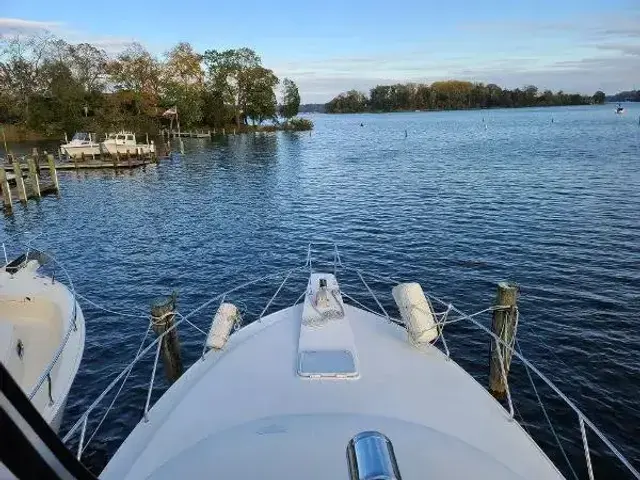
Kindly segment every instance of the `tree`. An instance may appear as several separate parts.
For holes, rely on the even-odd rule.
[[[230,105],[238,127],[240,127],[242,117],[246,116],[246,113],[241,111],[241,105],[246,102],[248,83],[250,77],[247,73],[248,69],[261,66],[261,59],[254,51],[248,48],[242,48],[235,50],[231,49],[226,51],[206,50],[203,57],[207,72],[209,88],[222,94],[224,103]]]
[[[368,101],[365,95],[361,92],[355,90],[351,90],[336,97],[326,104],[326,111],[329,113],[357,113],[366,111],[368,107]]]
[[[165,54],[166,61],[162,66],[162,81],[161,88],[162,102],[166,108],[177,106],[182,125],[189,126],[200,123],[204,116],[203,112],[204,100],[203,96],[204,78],[204,72],[201,67],[202,55],[195,52],[189,43],[181,42]]]
[[[278,78],[274,75],[272,71],[263,67],[253,67],[245,70],[242,80],[246,87],[246,92],[243,96],[241,106],[246,117],[251,118],[255,124],[256,120],[260,124],[266,120],[275,118],[277,103],[274,88],[279,82]]]
[[[606,99],[606,96],[604,92],[599,90],[592,96],[593,103],[598,104],[604,104]]]
[[[84,89],[88,93],[94,92],[103,90],[106,77],[108,61],[108,57],[105,51],[87,43],[80,43],[80,44],[68,46],[71,73],[76,80]]]
[[[286,77],[283,81],[283,99],[279,114],[288,120],[296,116],[298,113],[300,105],[300,95],[296,84],[291,80]]]
[[[116,90],[129,91],[133,94],[136,115],[155,115],[158,102],[161,70],[159,62],[139,43],[133,43],[114,60],[108,64],[107,69],[111,82]]]

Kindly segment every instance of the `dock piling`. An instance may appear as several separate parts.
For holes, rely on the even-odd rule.
[[[3,202],[5,209],[12,211],[12,202],[11,193],[6,172],[4,168],[0,166],[0,189],[2,190]]]
[[[509,372],[516,335],[518,315],[517,301],[519,289],[516,284],[505,282],[500,282],[497,287],[496,302],[496,308],[493,312],[492,331],[502,342],[498,342],[492,337],[489,382],[489,391],[497,398],[504,398],[507,391],[507,379]]]
[[[170,383],[174,383],[182,374],[182,364],[179,340],[176,328],[173,328],[174,324],[177,300],[177,294],[174,292],[170,297],[154,301],[151,306],[152,326],[156,335],[161,335],[170,330],[170,331],[163,336],[161,342],[161,351],[165,370],[165,374]]]
[[[35,147],[33,147],[32,150],[32,156],[35,161],[36,169],[39,176],[40,174],[40,157],[38,149]]]
[[[13,170],[15,178],[16,183],[16,187],[19,199],[22,203],[26,203],[28,198],[22,173],[21,165],[18,159],[14,158],[13,161]]]
[[[32,192],[32,196],[39,199],[41,196],[38,174],[34,158],[28,158],[28,176],[30,183]]]
[[[46,159],[47,157],[48,166],[51,179],[56,192],[59,192],[59,185],[55,163],[55,160],[53,154],[47,154]]]

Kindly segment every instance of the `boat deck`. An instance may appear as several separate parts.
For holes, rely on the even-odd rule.
[[[505,479],[509,478],[552,479],[563,478],[552,463],[506,410],[461,368],[434,346],[418,347],[409,344],[405,329],[376,315],[345,304],[344,311],[351,337],[336,339],[335,352],[348,350],[354,354],[355,374],[334,377],[299,375],[301,344],[312,345],[301,334],[303,310],[302,304],[271,314],[233,334],[223,351],[211,351],[186,372],[166,393],[122,445],[101,476],[105,478],[202,478],[214,475],[220,478],[348,478],[346,451],[348,441],[360,431],[377,430],[391,438],[402,478],[456,479],[477,478]],[[316,351],[333,349],[331,337],[327,335],[313,346]]]

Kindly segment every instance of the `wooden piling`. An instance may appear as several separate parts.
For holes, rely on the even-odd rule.
[[[15,178],[16,183],[16,187],[19,199],[23,203],[27,203],[27,194],[21,167],[19,160],[13,158],[13,170]]]
[[[225,128],[222,129],[222,134],[223,136],[226,135]]]
[[[125,154],[125,158],[127,162],[127,165],[130,170],[131,166],[131,155],[129,149],[127,149]]]
[[[35,147],[33,147],[32,150],[32,156],[35,161],[36,169],[36,170],[39,176],[40,174],[40,157],[38,149]]]
[[[31,186],[32,196],[39,199],[41,196],[39,180],[34,158],[28,158],[28,176]]]
[[[492,336],[489,382],[489,391],[497,398],[504,398],[507,391],[507,379],[509,372],[516,335],[518,314],[517,301],[519,290],[518,285],[500,281],[497,288],[496,301],[496,308],[493,313],[492,332],[500,339],[502,343],[497,342]]]
[[[12,211],[12,202],[11,193],[6,172],[4,168],[0,166],[0,189],[2,190],[3,202],[5,209]]]
[[[47,154],[46,156],[48,164],[49,171],[52,182],[56,192],[59,192],[59,185],[55,163],[54,155],[52,154]]]
[[[172,383],[176,381],[181,375],[183,369],[177,329],[174,328],[163,336],[161,342],[161,351],[167,379]],[[161,335],[174,326],[175,315],[177,300],[177,296],[175,291],[170,297],[154,301],[151,306],[152,326],[156,335]]]

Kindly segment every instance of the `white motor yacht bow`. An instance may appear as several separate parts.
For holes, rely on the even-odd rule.
[[[68,431],[63,441],[77,449],[78,460],[109,413],[135,365],[150,352],[156,352],[142,417],[101,473],[103,479],[231,478],[236,479],[328,478],[375,479],[561,479],[564,475],[516,420],[509,388],[505,404],[499,402],[452,358],[445,335],[461,321],[474,326],[496,345],[503,342],[477,319],[505,306],[498,306],[469,315],[430,295],[425,295],[418,284],[407,284],[344,266],[335,247],[333,267],[317,269],[310,246],[305,265],[268,275],[218,294],[187,314],[175,313],[175,323],[154,340],[147,339],[149,331],[174,313],[151,319],[137,355]],[[162,345],[179,325],[193,327],[204,335],[202,355],[152,406],[151,399]],[[599,438],[633,477],[640,478],[640,474],[590,420],[551,382],[512,346],[502,344],[529,372],[538,376],[574,413],[584,452],[581,470],[594,479],[589,438]],[[272,283],[273,294],[254,321],[246,325],[236,304]],[[208,334],[192,321],[215,313]],[[388,284],[398,309],[380,296],[380,284]],[[91,415],[105,398],[111,398],[110,406],[99,417]],[[293,290],[287,283],[302,277],[307,280]],[[281,299],[284,291],[295,300],[287,306]],[[367,300],[358,300],[355,293],[371,295]]]

